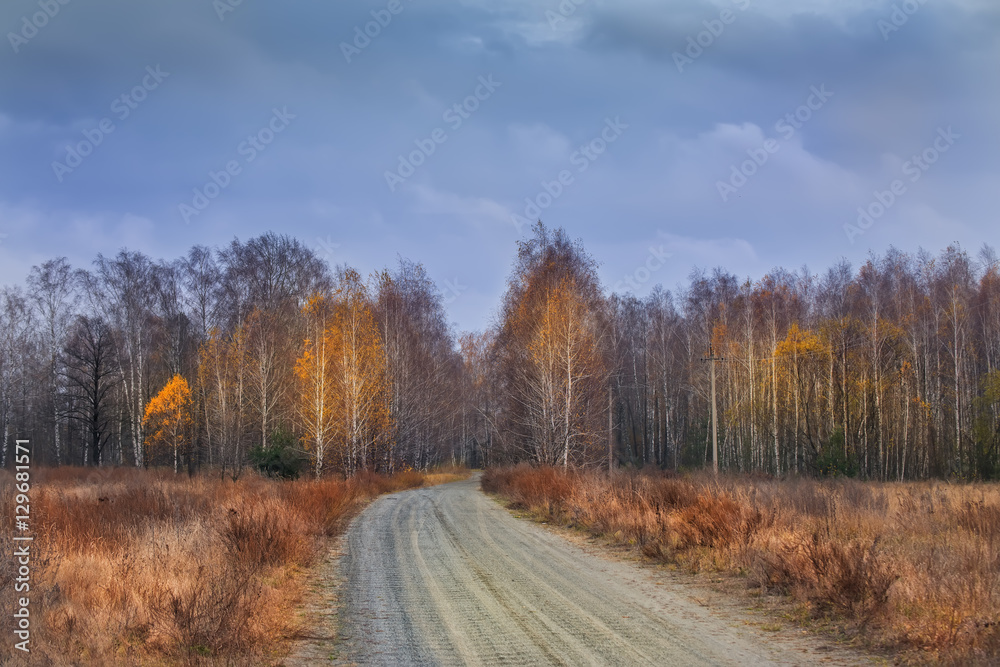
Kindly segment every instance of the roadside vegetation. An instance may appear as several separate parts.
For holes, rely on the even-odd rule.
[[[458,479],[468,475],[460,469],[435,470],[430,475],[407,470],[390,477],[363,471],[348,479],[334,478],[282,481],[249,474],[237,481],[219,476],[189,476],[124,468],[98,470],[66,467],[38,470],[32,492],[33,555],[31,589],[31,660],[12,655],[11,641],[0,647],[0,662],[7,664],[273,664],[290,640],[302,630],[297,610],[310,569],[319,562],[331,537],[338,535],[364,504],[380,494]],[[13,558],[0,559],[0,613],[11,616],[16,572]],[[14,516],[13,476],[0,471],[0,514]],[[10,530],[0,532],[0,550],[14,553]]]
[[[522,466],[486,470],[481,487],[506,499],[512,508],[526,510],[537,519],[577,528],[621,545],[635,546],[646,557],[696,572],[708,572],[742,578],[753,594],[788,596],[794,620],[831,626],[864,645],[898,651],[903,661],[954,664],[993,664],[1000,651],[1000,488],[986,484],[955,485],[936,482],[874,483],[847,479],[819,480],[697,475],[683,477],[643,472],[620,472],[610,478],[604,472]]]

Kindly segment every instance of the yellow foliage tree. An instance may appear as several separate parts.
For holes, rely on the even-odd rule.
[[[581,455],[588,445],[588,437],[593,430],[587,423],[592,409],[594,392],[601,387],[604,377],[600,356],[597,349],[596,318],[571,279],[564,279],[546,293],[540,311],[535,314],[535,330],[527,345],[529,368],[527,387],[533,398],[530,402],[536,427],[536,459],[549,464],[560,462],[564,467],[569,466],[571,455]]]
[[[302,356],[296,361],[295,372],[299,385],[298,414],[305,433],[303,437],[306,450],[312,452],[316,477],[321,476],[324,465],[327,447],[333,444],[338,433],[338,402],[337,383],[338,339],[331,327],[333,320],[333,305],[330,299],[321,295],[314,295],[303,308],[308,336],[305,341]]]
[[[368,292],[357,271],[347,270],[341,276],[336,294],[331,297],[313,296],[303,309],[307,330],[302,353],[294,366],[298,385],[298,416],[306,449],[312,453],[317,477],[333,454],[349,475],[359,469],[377,467],[382,459],[387,465],[392,443],[389,372],[382,337],[374,317]]]
[[[192,403],[190,387],[185,379],[179,375],[175,375],[167,384],[147,405],[143,421],[143,429],[146,434],[146,442],[152,453],[158,450],[173,451],[174,473],[179,471],[180,453],[187,453],[193,420],[191,414]]]
[[[823,393],[826,386],[823,380],[823,371],[831,354],[831,347],[812,330],[802,330],[796,322],[789,327],[786,338],[779,343],[775,351],[776,358],[782,362],[787,374],[786,383],[790,390],[794,405],[793,464],[797,470],[800,456],[800,442],[803,435],[815,454],[819,453],[821,445],[819,435],[821,423],[817,423],[813,416],[818,414],[825,403]]]
[[[339,400],[339,429],[344,435],[344,457],[348,471],[373,467],[377,464],[377,457],[382,454],[388,456],[391,443],[390,387],[386,356],[380,332],[374,317],[368,292],[357,271],[349,270],[341,278],[330,334],[337,359],[335,375]]]

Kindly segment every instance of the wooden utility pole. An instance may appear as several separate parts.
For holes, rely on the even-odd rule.
[[[710,345],[709,356],[700,360],[710,362],[710,380],[711,392],[712,414],[712,434],[713,456],[713,473],[718,476],[718,464],[719,460],[717,436],[717,414],[716,391],[716,382],[715,363],[718,361],[726,361],[721,357],[716,357],[714,351],[714,347]]]

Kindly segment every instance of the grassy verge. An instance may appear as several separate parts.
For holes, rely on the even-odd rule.
[[[215,477],[187,477],[165,472],[119,469],[97,473],[89,469],[62,468],[35,472],[31,497],[32,530],[36,537],[32,552],[30,661],[12,650],[12,640],[0,644],[0,662],[7,664],[267,664],[280,655],[288,639],[298,631],[295,610],[302,597],[305,580],[331,537],[337,535],[366,502],[381,494],[443,481],[445,474],[460,476],[459,470],[427,475],[410,471],[388,477],[363,473],[347,481],[332,479],[280,482],[249,475],[235,483]],[[0,607],[6,619],[12,618],[17,575],[11,529],[0,533]],[[0,471],[0,515],[13,518],[15,493],[12,476]]]
[[[822,620],[872,646],[896,650],[903,661],[954,664],[993,664],[1000,653],[1000,488],[994,485],[953,485],[938,483],[866,483],[854,481],[777,480],[706,476],[671,477],[660,474],[620,473],[611,478],[600,472],[521,467],[487,470],[482,477],[483,490],[505,497],[513,506],[547,521],[577,527],[620,544],[634,546],[650,559],[677,564],[694,572],[722,573],[741,578],[755,591],[788,596],[804,622]]]
[[[423,473],[424,482],[424,486],[431,486],[468,479],[472,473],[470,469],[454,466],[441,466],[430,470],[429,472]]]

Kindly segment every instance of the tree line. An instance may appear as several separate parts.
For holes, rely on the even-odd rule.
[[[0,426],[4,436],[3,465],[14,437],[33,439],[37,456],[47,463],[158,465],[190,470],[206,465],[237,477],[249,462],[297,451],[315,474],[424,467],[444,462],[478,465],[522,461],[568,466],[702,467],[712,463],[708,354],[716,356],[720,469],[771,474],[849,475],[872,479],[993,478],[1000,474],[1000,261],[987,245],[974,258],[957,246],[935,255],[890,250],[855,269],[844,260],[820,274],[776,269],[758,280],[742,279],[722,269],[696,271],[675,291],[656,286],[647,297],[607,293],[597,276],[597,263],[576,240],[539,222],[519,247],[497,315],[485,331],[457,334],[448,325],[440,293],[421,265],[408,261],[366,278],[346,265],[333,269],[293,238],[269,234],[216,249],[197,246],[177,261],[158,261],[128,250],[97,259],[86,271],[57,258],[32,269],[24,287],[5,287],[0,294]]]
[[[820,274],[776,269],[758,280],[742,279],[722,269],[693,271],[687,284],[672,291],[656,286],[646,298],[602,292],[593,258],[561,230],[550,231],[539,223],[532,238],[521,243],[497,322],[486,333],[464,339],[480,417],[476,425],[494,460],[529,460],[560,465],[656,466],[673,469],[711,466],[712,454],[708,355],[719,356],[717,396],[720,469],[771,474],[851,475],[871,479],[902,479],[934,477],[995,478],[1000,474],[1000,266],[996,253],[985,245],[976,258],[953,246],[935,256],[923,251],[913,255],[891,249],[881,256],[873,255],[856,271],[844,260]]]
[[[24,286],[7,286],[0,291],[0,431],[3,435],[2,465],[7,466],[12,438],[32,439],[37,461],[49,464],[159,466],[190,470],[206,465],[238,478],[254,456],[278,449],[301,452],[314,472],[421,467],[471,458],[462,450],[460,415],[462,361],[445,318],[441,297],[422,266],[400,258],[398,265],[365,279],[348,266],[332,268],[296,239],[271,233],[221,248],[195,247],[176,261],[155,260],[139,252],[123,250],[111,257],[99,255],[90,269],[75,269],[62,257],[32,268]]]

